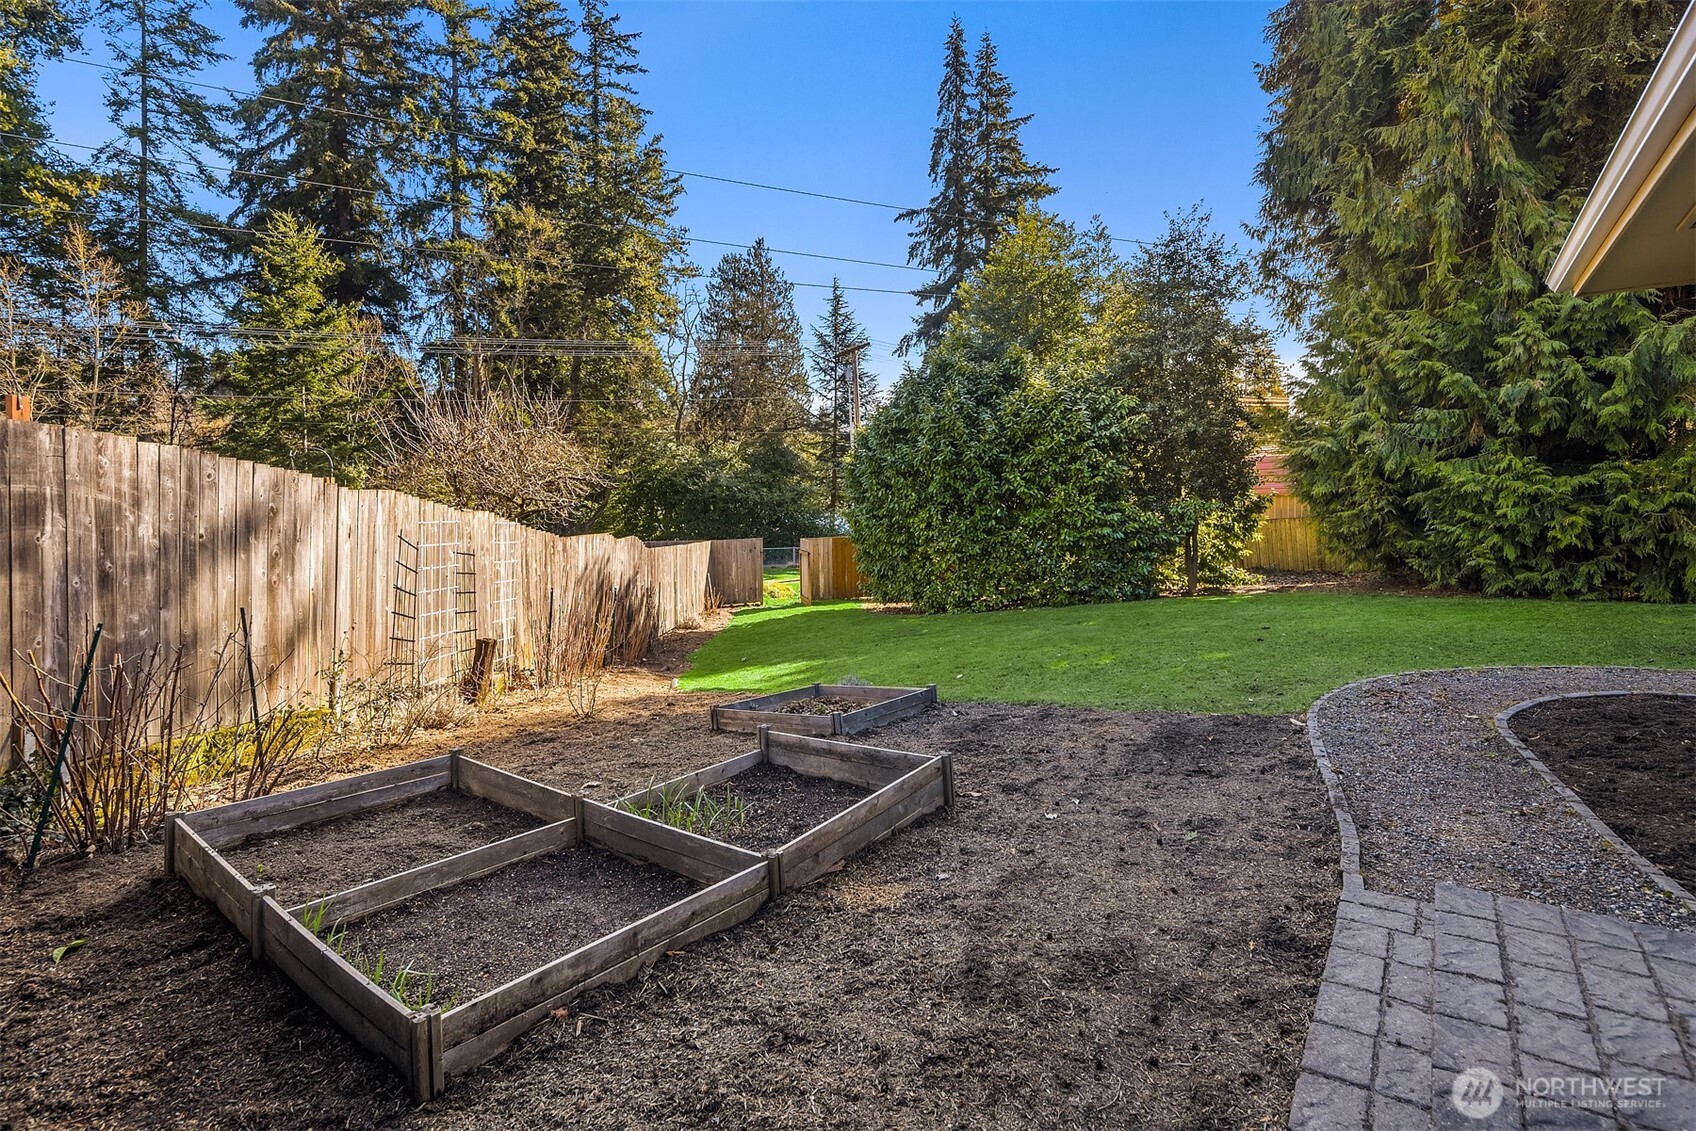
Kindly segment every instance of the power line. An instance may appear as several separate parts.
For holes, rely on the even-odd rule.
[[[901,213],[919,211],[923,209],[808,189],[665,167],[666,174]],[[409,128],[397,119],[300,100],[179,78],[171,78],[176,82],[222,92],[238,98],[252,98],[319,112],[353,117],[401,129]],[[163,77],[156,72],[135,68],[123,68],[73,56],[62,56],[63,61],[120,73]],[[514,143],[508,138],[438,127],[429,132],[452,137],[509,145]],[[1150,242],[1131,238],[1109,236],[1110,241],[1147,247]],[[542,147],[519,146],[521,153]]]
[[[458,249],[446,247],[432,247],[427,242],[410,247],[336,237],[315,233],[322,242],[394,253],[449,257],[460,254]],[[257,238],[263,237],[266,233],[247,227],[211,224],[168,216],[148,220],[150,224],[172,224],[228,234],[242,234]],[[842,291],[911,295],[922,293],[902,288],[882,288],[841,284]],[[105,219],[100,214],[81,210],[67,209],[51,209],[54,216],[73,216],[96,220]],[[573,260],[572,267],[579,268],[618,271],[629,270],[623,266]],[[789,280],[791,287],[828,290],[840,284]],[[854,263],[867,262],[817,253],[781,251],[781,253]],[[47,211],[38,206],[0,202],[0,208],[33,212]],[[723,241],[700,241],[751,250],[753,245],[735,244]],[[0,131],[0,137],[16,137],[20,135]],[[54,144],[71,144],[49,139]],[[780,253],[780,249],[768,248],[773,253]]]
[[[151,160],[166,164],[273,181],[291,181],[298,185],[372,196],[389,195],[398,202],[453,207],[453,203],[442,199],[389,190],[349,186],[291,175],[282,175],[185,159],[156,156]],[[893,269],[922,271],[926,269],[908,264],[901,264],[821,253],[768,247],[770,253]],[[680,235],[683,241],[752,251],[754,245]],[[51,145],[97,153],[106,147],[66,141],[51,137],[46,139]],[[584,221],[575,221],[572,226],[597,227],[605,231],[615,231],[611,226],[597,225]],[[23,140],[30,140],[25,136],[0,130],[0,136]],[[226,231],[240,231],[226,227]],[[611,267],[617,271],[625,268]]]
[[[170,81],[221,92],[239,98],[251,98],[293,107],[346,116],[395,127],[404,125],[393,118],[305,101],[193,80],[171,77]],[[663,171],[669,175],[698,179],[894,211],[906,211],[902,206],[816,191],[667,167]],[[157,72],[135,67],[119,67],[76,56],[60,56],[63,61],[117,73],[161,77]],[[430,132],[471,140],[511,145],[510,138],[439,127]]]

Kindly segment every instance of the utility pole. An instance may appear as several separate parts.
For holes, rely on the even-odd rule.
[[[847,347],[838,355],[839,359],[845,354],[849,357],[850,389],[851,401],[849,447],[850,453],[855,450],[857,432],[860,428],[862,411],[860,384],[860,355],[868,347],[867,343],[861,342]]]

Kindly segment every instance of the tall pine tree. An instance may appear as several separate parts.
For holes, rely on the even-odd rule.
[[[564,0],[513,0],[495,24],[489,102],[486,112],[491,138],[480,157],[494,178],[491,195],[496,202],[555,214],[566,209],[577,175],[572,143],[581,99],[576,87],[576,25]]]
[[[11,1],[0,4],[0,240],[44,276],[58,253],[58,234],[65,213],[74,209],[78,197],[91,188],[89,177],[66,162],[52,150],[42,104],[37,97],[37,68],[42,60],[54,58],[77,44],[76,28],[67,6],[54,0]]]
[[[976,225],[974,241],[982,257],[1010,227],[1021,210],[1057,192],[1047,179],[1058,171],[1053,167],[1034,164],[1026,158],[1019,133],[1033,115],[1014,115],[1012,102],[1015,92],[999,66],[997,51],[988,33],[983,34],[974,60],[973,99],[970,124],[975,158],[970,173],[970,218]]]
[[[1412,572],[1432,584],[1474,586],[1488,593],[1696,598],[1696,317],[1696,288],[1582,298],[1546,291],[1542,278],[1653,67],[1683,7],[1669,0],[1600,4],[1593,0],[1487,1],[1462,5],[1296,0],[1275,14],[1269,31],[1274,55],[1260,78],[1275,102],[1259,171],[1266,264],[1280,273],[1286,316],[1307,322],[1312,388],[1303,395],[1291,455],[1299,492],[1316,506],[1329,537],[1361,560]]]
[[[423,148],[426,194],[418,224],[424,233],[421,260],[422,289],[432,301],[425,321],[455,339],[472,333],[473,280],[482,248],[479,219],[492,195],[492,172],[478,159],[483,145],[481,131],[487,118],[487,85],[493,54],[489,36],[492,9],[468,0],[426,0],[424,6],[438,24],[430,55],[435,70],[427,110],[429,129]],[[445,383],[460,392],[471,392],[472,368],[460,351],[448,351]]]
[[[636,60],[636,34],[620,31],[618,17],[607,13],[604,0],[583,0],[582,47],[578,54],[576,85],[580,100],[571,150],[580,179],[561,214],[578,264],[583,304],[575,336],[586,339],[620,339],[650,344],[668,323],[674,311],[672,286],[683,247],[681,230],[673,227],[680,181],[666,171],[661,139],[647,132],[648,112],[637,103],[631,81],[645,71]],[[573,358],[567,397],[603,398],[640,389],[646,402],[656,395],[661,377],[651,358],[640,365]]]
[[[394,213],[394,192],[420,171],[420,109],[430,89],[425,42],[407,0],[316,0],[306,5],[283,0],[238,0],[245,26],[267,33],[253,60],[258,91],[236,101],[240,136],[236,164],[247,173],[232,175],[229,188],[239,202],[236,218],[259,225],[269,213],[287,212],[318,230],[333,252],[338,267],[325,285],[331,300],[386,315],[399,315],[409,300],[398,245],[404,237]]]
[[[359,380],[364,363],[363,332],[353,309],[331,297],[330,287],[342,274],[341,266],[309,225],[286,213],[271,213],[253,250],[257,270],[233,316],[244,326],[264,328],[238,350],[227,378],[231,390],[230,425],[220,445],[225,454],[332,477],[355,486],[364,478],[372,435],[369,415],[360,411]]]
[[[643,72],[636,58],[636,34],[622,31],[600,0],[587,0],[575,21],[557,0],[518,0],[497,25],[498,55],[489,119],[497,138],[487,156],[500,169],[497,192],[500,209],[528,208],[557,229],[564,243],[559,261],[570,273],[576,307],[553,306],[553,317],[537,336],[570,341],[652,343],[674,315],[672,286],[681,262],[681,231],[672,226],[680,184],[666,169],[660,139],[647,131],[647,111],[637,103],[632,79]],[[662,374],[654,357],[587,357],[580,350],[555,369],[554,387],[579,425],[607,436],[626,435],[631,419],[657,406]]]
[[[914,330],[902,338],[898,352],[905,354],[915,346],[927,348],[936,341],[956,307],[955,294],[958,286],[981,261],[976,249],[976,227],[970,222],[973,200],[972,70],[963,27],[957,17],[953,20],[945,46],[943,74],[938,90],[937,123],[933,131],[928,175],[936,190],[926,208],[902,211],[896,221],[912,225],[908,262],[929,269],[935,276],[931,284],[914,294],[927,309],[919,316]]]
[[[933,132],[929,176],[936,189],[927,207],[901,212],[896,221],[912,224],[908,262],[935,272],[932,283],[914,293],[925,308],[900,344],[901,353],[935,344],[958,306],[957,287],[980,265],[1023,208],[1056,192],[1047,179],[1057,170],[1028,161],[1019,134],[1032,117],[1013,114],[1014,88],[999,67],[996,49],[986,33],[974,58],[968,55],[963,26],[954,19],[945,47],[943,77],[938,90],[937,124]]]
[[[746,253],[731,253],[721,258],[708,280],[695,382],[696,419],[703,435],[712,440],[742,440],[776,430],[801,427],[807,420],[809,395],[799,321],[793,306],[793,287],[775,263],[761,238]]]
[[[223,111],[208,99],[194,76],[228,57],[217,49],[217,37],[198,18],[199,0],[103,0],[99,13],[115,68],[107,79],[106,108],[121,138],[103,147],[95,157],[101,180],[97,234],[122,271],[129,293],[157,315],[186,313],[183,303],[206,283],[208,260],[219,249],[215,236],[204,227],[217,221],[201,202],[220,187],[220,177],[207,165],[207,157],[227,148]]]
[[[857,393],[860,419],[868,418],[875,406],[876,378],[866,367],[852,364],[851,358],[865,349],[868,339],[848,303],[839,279],[833,279],[827,306],[812,329],[812,343],[808,353],[819,403],[818,425],[821,436],[819,459],[821,477],[825,483],[830,514],[836,517],[841,511],[844,471],[853,440],[852,431]],[[854,372],[858,371],[858,388],[854,382]]]

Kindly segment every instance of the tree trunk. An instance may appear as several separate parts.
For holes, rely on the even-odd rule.
[[[1198,529],[1190,532],[1186,536],[1184,542],[1184,556],[1186,580],[1185,596],[1192,596],[1196,595],[1198,584],[1198,537],[1199,533]]]

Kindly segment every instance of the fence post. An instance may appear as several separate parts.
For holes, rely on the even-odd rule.
[[[32,399],[29,395],[15,394],[5,394],[4,399],[4,418],[9,421],[28,422],[32,420]]]

